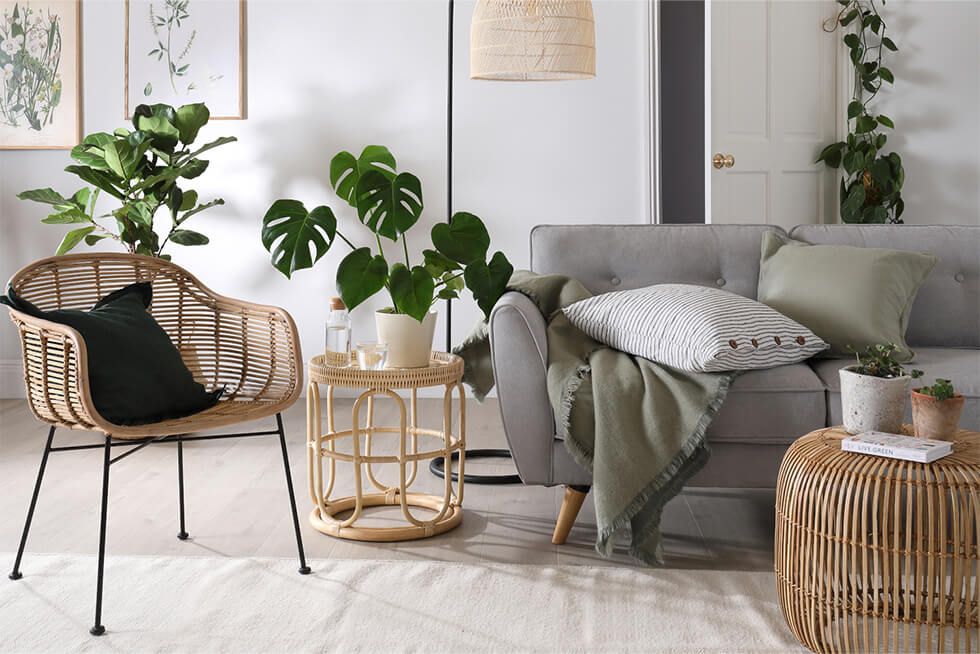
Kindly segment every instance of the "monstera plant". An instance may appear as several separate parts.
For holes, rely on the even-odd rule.
[[[359,246],[339,229],[334,211],[324,204],[309,210],[298,200],[277,199],[263,218],[262,243],[271,252],[273,265],[288,278],[299,269],[311,268],[338,240],[350,249],[337,268],[336,286],[347,308],[353,309],[377,293],[386,289],[392,306],[377,313],[379,338],[392,345],[406,341],[401,332],[419,329],[409,323],[426,326],[413,337],[421,363],[409,363],[415,358],[393,349],[389,356],[396,366],[426,365],[435,316],[431,309],[438,299],[457,299],[464,288],[469,289],[486,317],[505,289],[514,268],[503,253],[498,251],[489,256],[490,238],[485,225],[475,214],[456,212],[448,223],[438,223],[431,229],[431,247],[412,260],[405,235],[420,219],[424,206],[421,181],[413,174],[398,171],[395,158],[386,147],[374,145],[365,147],[359,158],[344,150],[335,156],[330,163],[330,182],[337,196],[356,211],[357,218],[373,237],[375,248]],[[397,334],[390,325],[400,317]]]
[[[490,238],[486,227],[476,215],[464,212],[455,213],[449,223],[437,223],[431,230],[432,249],[423,249],[421,260],[411,261],[405,234],[420,220],[424,205],[420,179],[408,172],[398,172],[395,158],[385,146],[365,147],[359,158],[344,150],[333,158],[330,167],[330,181],[337,195],[354,209],[361,224],[372,233],[377,248],[359,247],[339,229],[333,209],[324,205],[308,210],[299,200],[279,199],[268,210],[263,220],[262,242],[271,253],[273,265],[287,277],[298,270],[312,267],[339,239],[351,250],[338,265],[336,280],[338,291],[348,308],[353,309],[384,288],[389,294],[394,312],[422,321],[438,299],[454,299],[467,287],[486,316],[504,291],[513,269],[504,254],[498,251],[488,258]],[[385,250],[384,241],[390,241],[389,250]]]
[[[199,204],[197,191],[180,187],[208,170],[209,161],[199,157],[209,150],[237,140],[233,137],[222,137],[198,147],[192,147],[200,130],[210,119],[209,109],[203,104],[189,104],[176,108],[163,104],[137,106],[132,120],[133,130],[121,128],[111,133],[99,132],[88,135],[70,153],[76,163],[64,169],[89,184],[67,198],[50,188],[28,190],[19,194],[18,198],[50,205],[53,211],[41,221],[48,224],[75,225],[61,241],[56,254],[65,254],[83,241],[90,246],[106,238],[116,240],[130,252],[170,259],[162,251],[168,243],[190,246],[209,243],[205,235],[184,227],[188,219],[208,208],[225,203],[221,198]],[[101,214],[96,206],[101,192],[115,199],[119,206]],[[155,221],[160,209],[171,219],[165,230],[155,229]]]

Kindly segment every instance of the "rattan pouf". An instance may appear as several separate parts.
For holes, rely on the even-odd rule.
[[[309,382],[307,398],[309,491],[314,507],[310,515],[311,525],[322,533],[351,540],[385,542],[425,538],[449,531],[462,522],[465,433],[465,396],[461,382],[464,364],[457,355],[434,352],[427,367],[415,369],[362,370],[349,361],[327,361],[323,355],[314,358],[309,365]],[[455,489],[451,477],[446,475],[443,496],[409,492],[422,462],[438,457],[450,457],[458,451],[459,480]],[[444,386],[442,431],[418,426],[418,388]],[[358,524],[365,507],[399,504],[407,525],[394,527],[372,527]],[[334,392],[336,388],[364,389],[353,405],[350,429],[337,430],[334,412]],[[400,418],[397,426],[378,426],[374,424],[375,397],[388,397],[396,404]],[[333,498],[337,462],[353,464],[355,494],[345,497]],[[372,439],[377,434],[398,434],[398,453],[393,455],[373,454]],[[379,481],[372,466],[386,463],[398,464],[398,485],[390,486]],[[326,432],[322,426],[319,384],[326,385],[327,411]],[[421,507],[434,514],[427,520],[418,519],[409,507]],[[407,411],[398,390],[409,391],[411,408]],[[347,438],[350,442],[350,453],[339,451],[337,444]],[[376,492],[364,493],[364,475]],[[454,432],[453,407],[455,394],[457,419]],[[345,519],[338,517],[345,512],[351,512]]]
[[[841,451],[840,440],[847,434],[838,428],[815,431],[795,441],[786,454],[779,473],[776,504],[775,571],[779,602],[788,625],[800,642],[815,652],[907,652],[916,651],[977,652],[980,648],[978,628],[978,544],[980,540],[980,433],[961,431],[956,436],[953,454],[929,465]]]

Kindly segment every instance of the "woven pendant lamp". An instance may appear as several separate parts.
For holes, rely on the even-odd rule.
[[[484,80],[535,81],[587,79],[595,77],[595,34],[592,4],[590,0],[477,0],[471,26],[471,78]]]

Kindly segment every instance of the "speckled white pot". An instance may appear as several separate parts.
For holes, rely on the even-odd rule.
[[[847,432],[853,434],[873,430],[894,433],[901,433],[906,403],[910,391],[911,377],[881,378],[858,374],[851,369],[856,366],[850,366],[840,370],[841,398],[844,427]]]

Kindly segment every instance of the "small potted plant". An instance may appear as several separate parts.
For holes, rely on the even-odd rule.
[[[951,440],[957,431],[964,402],[963,396],[956,393],[951,380],[937,378],[934,384],[913,390],[911,395],[914,432],[917,437],[938,440]]]
[[[448,223],[436,223],[430,232],[432,246],[412,263],[405,233],[419,221],[423,207],[421,182],[414,174],[397,171],[395,158],[385,146],[367,146],[358,158],[343,150],[330,163],[330,182],[336,194],[356,211],[357,217],[369,233],[368,242],[374,241],[375,248],[355,245],[356,238],[350,238],[340,231],[333,211],[326,205],[307,210],[299,200],[277,199],[263,218],[262,243],[272,256],[272,265],[287,277],[298,270],[312,267],[339,239],[351,250],[338,264],[335,286],[349,311],[385,288],[392,304],[375,312],[378,340],[388,345],[388,366],[401,368],[424,367],[429,363],[436,315],[432,308],[438,299],[456,299],[464,288],[469,289],[486,317],[505,290],[514,268],[501,251],[489,256],[490,236],[483,222],[472,213],[456,212]]]
[[[894,358],[895,344],[880,344],[867,347],[863,353],[852,350],[856,354],[857,364],[840,369],[841,395],[844,427],[847,432],[853,434],[869,431],[880,431],[892,433],[900,433],[905,412],[905,405],[912,379],[923,376],[921,370],[906,371]]]

